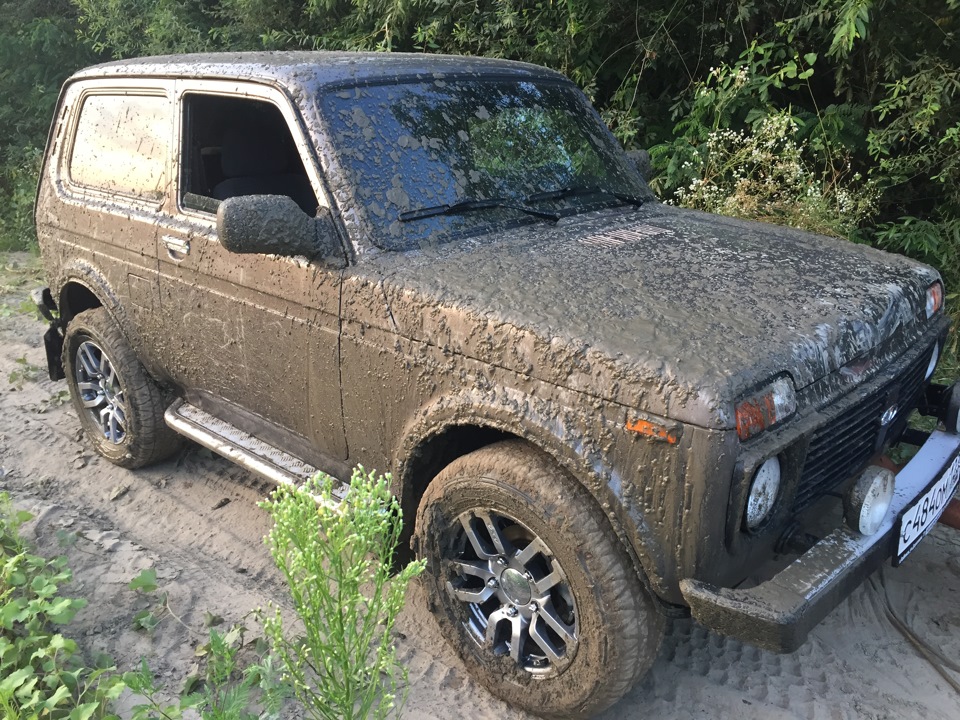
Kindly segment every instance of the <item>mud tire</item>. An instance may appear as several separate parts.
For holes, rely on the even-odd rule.
[[[166,405],[163,393],[141,364],[115,322],[104,308],[94,308],[78,314],[68,322],[64,341],[62,361],[73,404],[86,435],[96,452],[114,464],[126,468],[138,468],[167,458],[181,447],[182,438],[165,424],[163,417]],[[77,381],[76,367],[78,350],[85,341],[91,341],[101,348],[112,364],[123,392],[126,409],[125,435],[120,442],[114,443],[107,438],[82,403]]]
[[[616,702],[645,674],[656,657],[664,632],[664,621],[600,508],[584,487],[546,455],[521,441],[505,441],[480,449],[449,464],[430,484],[418,508],[414,548],[428,561],[423,581],[429,606],[443,634],[462,659],[471,675],[504,701],[541,716],[571,718],[590,717]],[[566,667],[547,677],[537,677],[510,658],[481,646],[464,624],[469,621],[467,604],[454,596],[447,583],[452,575],[450,556],[457,553],[454,543],[460,528],[459,515],[472,510],[488,510],[521,523],[545,543],[562,568],[575,601],[579,629],[576,650]]]

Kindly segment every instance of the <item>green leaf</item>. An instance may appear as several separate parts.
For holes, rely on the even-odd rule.
[[[181,695],[189,695],[197,688],[201,680],[200,676],[197,674],[190,674],[185,677],[181,691]]]
[[[0,627],[11,629],[14,622],[23,622],[29,614],[29,610],[26,606],[26,601],[21,598],[17,598],[4,605],[0,611]]]
[[[56,592],[57,588],[55,583],[53,583],[49,577],[45,575],[36,575],[33,579],[30,585],[30,589],[37,594],[41,596],[49,596]]]
[[[9,696],[23,684],[30,677],[34,675],[33,668],[28,666],[15,671],[2,681],[0,681],[0,696]]]
[[[806,53],[803,57],[805,61],[808,65],[814,65],[817,59],[817,53],[809,52],[811,53]]]
[[[117,700],[127,687],[121,679],[114,676],[113,681],[104,693],[104,697],[109,700]]]
[[[143,570],[130,582],[128,587],[132,590],[141,590],[146,593],[154,592],[158,588],[156,570],[153,568],[148,568]]]
[[[49,711],[56,707],[64,699],[69,696],[70,692],[68,688],[64,685],[60,685],[53,694],[42,703],[42,709]]]
[[[227,646],[233,646],[240,637],[244,629],[241,625],[235,625],[224,635],[222,637],[223,643]]]
[[[69,720],[89,720],[99,708],[100,702],[92,702],[79,705],[70,712]]]
[[[148,632],[152,632],[161,621],[149,610],[142,610],[135,615],[133,619],[133,624],[134,628],[147,630]]]
[[[47,618],[52,622],[58,624],[67,624],[72,621],[78,611],[87,605],[86,600],[81,599],[59,598],[46,612]]]

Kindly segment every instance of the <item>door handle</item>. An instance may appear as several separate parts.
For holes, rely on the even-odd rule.
[[[183,255],[187,255],[190,251],[190,244],[189,240],[173,236],[163,235],[162,240],[169,252]]]

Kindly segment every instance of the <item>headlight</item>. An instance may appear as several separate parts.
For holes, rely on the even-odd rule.
[[[931,318],[942,308],[943,302],[943,286],[941,282],[937,281],[928,288],[926,298],[926,315],[927,319]]]
[[[796,396],[792,381],[786,377],[782,377],[741,401],[736,407],[736,425],[739,438],[744,441],[762,431],[779,423],[793,415],[796,410]]]
[[[745,521],[748,530],[755,530],[760,527],[769,515],[775,504],[780,488],[781,469],[777,456],[768,459],[759,467],[754,476],[748,497]]]

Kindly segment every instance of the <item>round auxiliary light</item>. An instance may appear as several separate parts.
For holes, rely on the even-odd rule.
[[[925,376],[925,380],[930,378],[936,368],[939,358],[939,343],[935,343],[933,350],[926,372]]]
[[[757,530],[768,517],[774,506],[780,489],[781,470],[779,460],[776,456],[766,460],[758,469],[754,475],[748,498],[745,521],[748,530]]]
[[[855,481],[844,497],[845,518],[848,525],[865,536],[871,536],[879,530],[885,519],[894,495],[895,475],[891,470],[877,466],[869,466]]]

